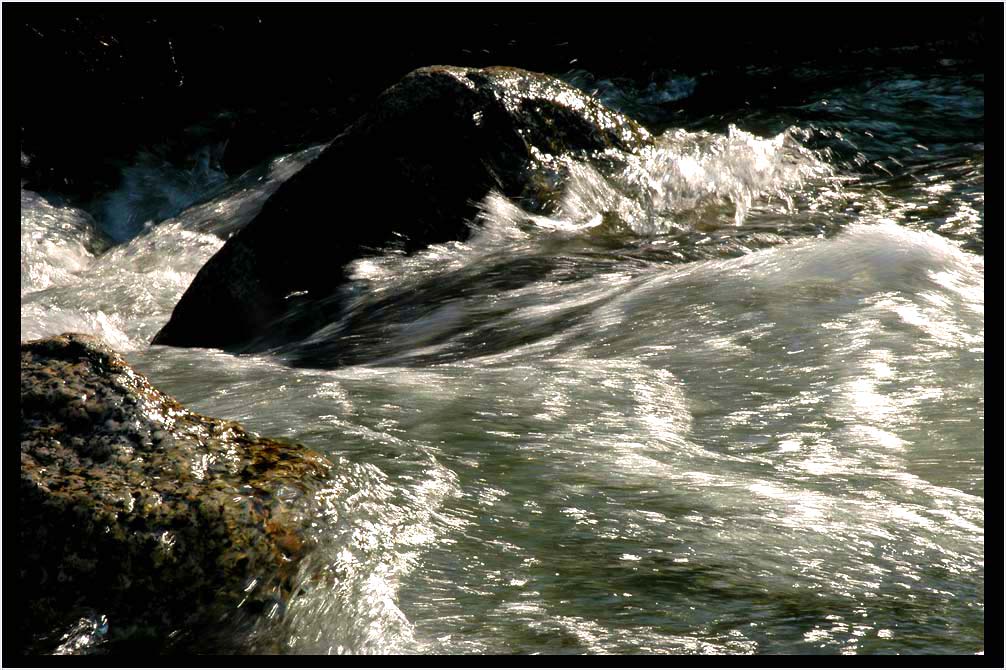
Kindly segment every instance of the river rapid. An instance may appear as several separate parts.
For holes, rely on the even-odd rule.
[[[407,255],[388,249],[353,263],[346,313],[306,339],[257,356],[148,345],[200,268],[284,180],[317,155],[322,145],[283,155],[240,175],[223,174],[204,152],[179,165],[141,156],[123,171],[121,185],[85,211],[27,190],[21,191],[21,339],[73,331],[100,335],[157,386],[197,412],[241,422],[259,434],[293,438],[329,455],[338,465],[334,496],[316,525],[323,543],[311,563],[336,577],[324,589],[307,582],[285,611],[262,624],[286,653],[684,653],[973,654],[984,652],[984,77],[965,63],[935,58],[849,73],[751,68],[751,81],[786,82],[785,90],[726,109],[702,109],[703,73],[662,71],[641,83],[572,70],[563,77],[651,127],[659,137],[653,148],[598,165],[570,162],[557,213],[547,217],[529,214],[499,194],[486,194],[470,238]],[[100,652],[104,625],[99,616],[68,632],[59,653]],[[341,204],[335,199],[319,217],[338,218]]]

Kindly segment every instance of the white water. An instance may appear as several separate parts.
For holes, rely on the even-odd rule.
[[[945,237],[907,226],[912,208],[865,188],[796,141],[796,131],[763,139],[733,128],[726,134],[668,132],[653,151],[619,159],[611,171],[575,163],[557,214],[533,217],[497,194],[487,196],[473,237],[407,256],[391,253],[357,261],[347,317],[268,357],[147,346],[199,268],[284,177],[314,154],[280,160],[292,169],[242,178],[103,254],[91,252],[92,223],[85,214],[22,194],[22,340],[71,330],[102,335],[159,386],[199,412],[241,421],[261,434],[290,436],[338,458],[340,471],[317,527],[325,545],[312,559],[327,577],[306,585],[273,631],[293,653],[437,652],[976,653],[984,647],[984,260]],[[358,364],[329,368],[348,351]]]

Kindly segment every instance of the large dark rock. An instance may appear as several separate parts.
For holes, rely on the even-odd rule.
[[[322,489],[332,466],[324,457],[301,446],[250,434],[236,423],[195,415],[156,389],[99,340],[79,335],[66,335],[21,344],[20,480],[15,559],[23,599],[19,608],[17,649],[22,653],[51,653],[62,633],[84,617],[105,617],[109,646],[142,644],[143,651],[245,651],[256,648],[249,633],[260,616],[283,608],[292,590],[300,563],[314,542],[309,536],[311,500]]]
[[[511,68],[470,69],[435,65],[414,71],[379,97],[373,109],[340,135],[322,155],[281,187],[254,221],[231,239],[200,271],[153,343],[180,346],[236,347],[258,337],[273,342],[308,331],[331,317],[339,302],[331,297],[345,280],[344,265],[362,255],[395,242],[407,253],[436,242],[465,238],[479,202],[492,188],[534,210],[548,200],[550,184],[533,170],[542,155],[591,155],[610,149],[632,151],[651,140],[647,131],[579,90],[549,76]],[[276,323],[287,311],[293,301],[308,318]]]

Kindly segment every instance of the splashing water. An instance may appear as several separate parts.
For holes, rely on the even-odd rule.
[[[33,192],[21,190],[22,223],[21,228],[21,295],[53,286],[71,284],[74,280],[74,274],[87,268],[104,243],[92,218],[84,212],[68,207],[57,206]]]
[[[827,91],[827,99],[846,103],[824,129],[820,104],[803,109],[813,119],[795,125],[787,108],[782,131],[761,136],[730,126],[724,132],[671,130],[637,155],[607,155],[589,163],[557,158],[563,180],[553,213],[533,215],[497,193],[486,196],[470,237],[407,256],[389,250],[354,262],[343,315],[304,340],[260,356],[146,346],[199,268],[281,182],[322,148],[286,157],[228,182],[106,252],[91,217],[22,191],[22,339],[73,330],[102,335],[157,385],[197,411],[243,422],[257,432],[300,440],[338,461],[332,487],[312,506],[319,549],[304,567],[299,591],[285,609],[260,623],[279,651],[293,653],[970,653],[984,650],[984,157],[971,138],[948,143],[880,181],[866,162],[845,161],[834,132],[884,134],[861,109],[871,89],[917,98],[930,90],[974,96],[966,86],[904,87],[898,71],[889,84]],[[61,652],[99,651],[103,621],[98,613],[67,633]],[[882,138],[897,145],[924,132],[899,107],[883,117],[902,126]]]
[[[605,214],[614,215],[638,235],[655,235],[693,228],[707,210],[726,203],[734,208],[733,223],[740,226],[756,201],[778,199],[790,210],[793,196],[810,179],[819,182],[832,175],[832,170],[799,145],[787,131],[769,139],[758,138],[731,125],[725,136],[703,132],[667,131],[656,144],[627,159],[624,168],[610,179],[605,179],[591,166],[582,163],[574,164],[560,206],[561,217],[574,221],[600,223]]]

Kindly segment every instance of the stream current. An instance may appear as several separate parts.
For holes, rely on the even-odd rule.
[[[571,161],[558,212],[548,217],[531,215],[497,193],[486,194],[470,238],[406,256],[389,249],[353,263],[346,313],[305,340],[256,356],[148,345],[198,270],[286,178],[323,150],[316,146],[275,159],[242,175],[224,175],[198,155],[186,166],[140,159],[123,172],[122,186],[87,212],[30,191],[21,192],[21,340],[74,331],[101,336],[156,385],[196,411],[241,422],[259,434],[293,438],[331,456],[338,466],[332,509],[317,521],[323,544],[312,560],[338,577],[330,588],[303,588],[268,631],[288,653],[983,653],[984,634],[984,77],[949,60],[914,69],[891,66],[834,79],[806,67],[788,75],[801,92],[715,114],[679,115],[702,78],[667,71],[645,85],[573,71],[565,77],[657,130],[656,146],[606,169]],[[85,620],[65,637],[60,653],[100,651],[102,622]],[[335,199],[319,217],[339,217]]]

